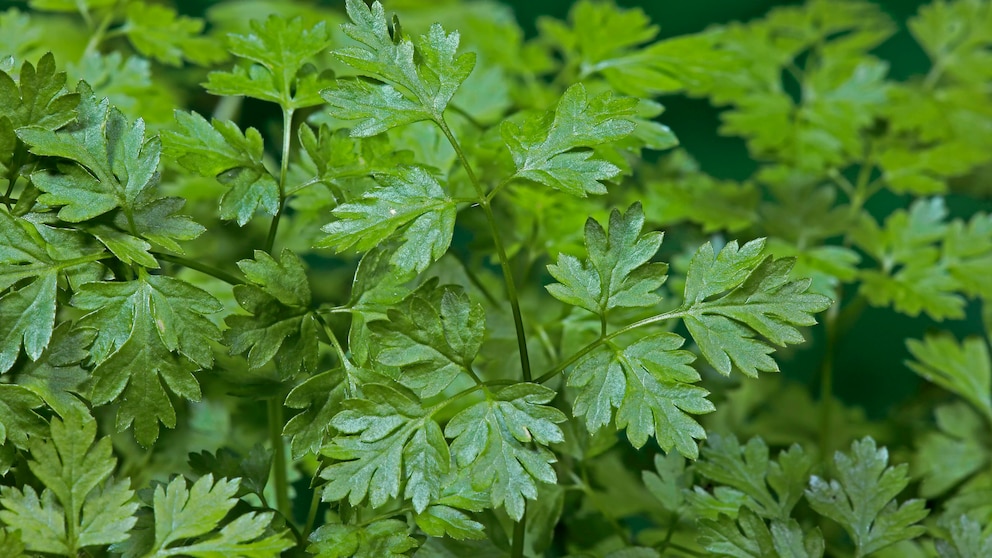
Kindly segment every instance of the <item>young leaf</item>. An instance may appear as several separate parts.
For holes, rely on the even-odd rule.
[[[801,498],[814,463],[813,457],[805,453],[798,444],[780,454],[778,461],[770,461],[768,447],[760,437],[754,437],[742,448],[734,436],[709,436],[702,451],[703,459],[697,465],[698,473],[713,481],[739,490],[749,498],[747,506],[762,517],[783,521],[788,520],[794,507]]]
[[[516,169],[515,178],[530,180],[581,197],[591,194],[602,194],[607,191],[602,182],[619,175],[620,168],[606,161],[593,157],[592,151],[576,149],[593,147],[623,139],[634,131],[633,115],[638,102],[634,99],[616,98],[608,92],[589,99],[585,87],[577,83],[566,90],[554,110],[545,115],[533,117],[519,125],[506,120],[501,127],[502,138],[512,156]]]
[[[922,478],[920,489],[921,496],[929,498],[940,496],[974,474],[980,471],[992,461],[992,450],[983,442],[982,433],[988,429],[988,422],[973,409],[962,402],[958,402],[941,406],[934,411],[938,431],[929,431],[917,440],[917,451],[913,461],[913,477]]]
[[[680,349],[685,340],[673,333],[663,332],[647,336],[625,348],[620,348],[612,343],[585,356],[576,363],[568,378],[568,386],[579,389],[572,407],[576,416],[584,416],[586,426],[592,434],[610,422],[613,408],[617,408],[616,421],[618,428],[627,428],[627,436],[634,447],[641,448],[653,435],[664,451],[674,448],[683,455],[694,459],[699,455],[696,441],[706,437],[705,430],[689,415],[712,412],[715,407],[705,398],[710,392],[692,384],[700,380],[700,376],[689,364],[696,358],[690,352]]]
[[[952,520],[950,515],[945,515],[941,522],[943,527],[950,530],[950,540],[939,539],[934,542],[940,558],[979,558],[992,555],[992,535],[983,536],[981,524],[964,515]]]
[[[340,252],[353,247],[361,251],[366,251],[390,238],[399,238],[401,245],[391,258],[392,263],[402,271],[413,270],[420,272],[443,255],[450,245],[456,216],[456,205],[433,176],[423,167],[400,167],[396,172],[377,174],[376,178],[382,187],[371,190],[357,201],[340,205],[332,212],[339,219],[321,228],[329,235],[317,243],[317,247],[330,247]]]
[[[264,149],[261,135],[252,127],[243,134],[233,122],[215,120],[208,122],[199,114],[177,111],[175,115],[179,131],[162,131],[162,140],[167,154],[185,168],[203,176],[214,177],[229,188],[220,201],[220,215],[222,219],[236,219],[240,227],[244,226],[259,208],[270,215],[275,215],[279,208],[279,188],[276,181],[263,164]]]
[[[441,393],[462,371],[473,376],[472,364],[481,346],[485,330],[485,316],[481,305],[472,303],[461,288],[450,286],[436,287],[436,282],[429,282],[387,312],[388,320],[370,322],[369,327],[375,335],[376,361],[383,365],[400,367],[400,382],[425,398]]]
[[[126,20],[122,30],[136,50],[143,55],[169,65],[180,66],[184,58],[201,65],[211,65],[226,59],[228,55],[214,40],[200,35],[204,27],[204,22],[200,19],[177,15],[176,10],[163,5],[139,1],[127,3]]]
[[[322,526],[312,533],[309,538],[311,543],[306,550],[323,558],[405,558],[409,551],[416,548],[419,544],[417,540],[409,536],[409,527],[405,522],[394,519],[384,519],[362,526],[329,523]]]
[[[816,475],[812,476],[806,494],[811,507],[817,512],[839,523],[851,537],[856,545],[858,558],[869,554],[899,541],[917,537],[925,532],[925,528],[916,524],[929,514],[923,500],[912,499],[899,504],[894,498],[909,484],[906,464],[888,468],[888,451],[884,448],[878,449],[873,439],[867,437],[852,444],[850,454],[835,452],[834,462],[839,480],[827,481]]]
[[[976,337],[969,338],[959,345],[949,333],[941,335],[929,335],[922,341],[911,339],[907,341],[907,348],[916,360],[906,363],[910,368],[925,379],[938,385],[966,399],[988,418],[992,422],[992,367],[986,343],[983,339]]]
[[[339,88],[326,90],[321,94],[333,108],[336,118],[359,121],[352,131],[354,136],[370,136],[400,125],[423,120],[432,120],[441,123],[449,101],[475,66],[475,53],[457,54],[459,35],[456,31],[449,34],[438,24],[432,25],[428,33],[420,37],[416,44],[402,34],[398,26],[390,33],[382,4],[376,1],[370,7],[360,0],[347,0],[346,7],[352,23],[341,26],[345,34],[364,46],[341,49],[333,52],[339,59],[364,75],[380,80],[384,84],[374,84],[363,81],[339,82]]]
[[[154,539],[147,538],[151,548],[130,548],[127,555],[140,556],[170,556],[179,555],[203,558],[231,555],[243,556],[247,558],[267,558],[295,546],[285,532],[270,533],[268,528],[274,514],[249,512],[238,516],[221,527],[221,523],[238,501],[235,497],[239,486],[238,479],[220,479],[214,482],[212,474],[206,474],[188,488],[186,479],[180,476],[174,479],[167,486],[157,485],[154,494]]]
[[[117,427],[120,432],[133,424],[136,440],[148,447],[158,436],[159,420],[172,429],[176,423],[175,411],[162,382],[172,391],[188,399],[198,400],[200,396],[199,384],[192,374],[192,370],[212,366],[213,358],[210,342],[220,340],[220,331],[206,316],[221,310],[221,305],[209,294],[183,281],[165,276],[146,276],[139,280],[126,282],[95,282],[84,285],[71,300],[72,306],[89,312],[76,324],[80,328],[93,328],[98,332],[90,353],[96,366],[86,388],[91,402],[96,406],[119,400]]]
[[[411,499],[417,512],[422,512],[430,502],[440,496],[442,476],[447,473],[450,461],[448,446],[440,427],[412,394],[379,384],[363,385],[364,398],[346,400],[342,411],[332,419],[331,425],[346,435],[336,437],[321,449],[323,454],[341,461],[328,466],[320,474],[329,481],[324,487],[323,500],[338,501],[347,497],[353,507],[367,498],[371,507],[381,507],[388,499],[399,497],[402,484],[404,498]]]
[[[762,256],[764,240],[756,240],[739,247],[736,241],[729,243],[717,255],[709,242],[699,248],[690,263],[686,278],[684,323],[706,359],[720,374],[729,375],[734,365],[747,376],[756,377],[759,371],[778,371],[778,366],[769,355],[773,350],[772,346],[755,336],[760,335],[773,344],[781,346],[803,342],[803,337],[797,327],[815,325],[814,314],[824,310],[831,304],[825,296],[807,292],[810,280],[791,280],[789,276],[794,260],[788,258],[776,259]]]
[[[760,517],[748,508],[743,508],[736,522],[728,516],[721,516],[718,520],[706,519],[700,520],[701,533],[698,541],[708,552],[718,556],[729,556],[739,558],[820,558],[824,555],[825,544],[819,529],[814,529],[805,533],[798,523],[792,518],[779,521],[772,521],[770,529]]]
[[[655,292],[666,279],[667,264],[649,263],[661,245],[663,234],[654,232],[643,234],[644,216],[640,203],[635,203],[623,214],[616,210],[611,213],[608,233],[595,219],[586,220],[585,241],[589,258],[584,262],[566,254],[559,255],[558,263],[549,265],[548,269],[552,276],[560,282],[546,286],[549,292],[563,302],[584,308],[605,317],[609,309],[621,307],[651,307],[662,299]]]
[[[228,44],[232,54],[255,63],[249,68],[238,66],[231,72],[211,72],[205,85],[208,92],[217,95],[243,95],[279,104],[286,109],[303,108],[323,103],[318,91],[329,82],[306,61],[327,49],[330,44],[330,35],[323,21],[307,29],[300,17],[288,19],[271,15],[265,22],[251,21],[251,34],[229,34]]]
[[[475,404],[461,411],[450,420],[445,429],[445,435],[453,440],[450,450],[460,468],[470,468],[472,487],[476,490],[490,490],[492,506],[504,506],[510,517],[518,521],[524,514],[525,499],[537,499],[536,481],[553,484],[558,478],[550,464],[556,461],[554,455],[544,446],[564,441],[563,433],[557,424],[566,421],[566,416],[555,408],[543,405],[554,398],[555,392],[545,387],[533,384],[521,383],[488,393],[486,400]]]
[[[43,400],[27,388],[17,385],[0,384],[0,446],[9,439],[16,447],[24,449],[28,447],[29,438],[42,438],[46,436],[48,429],[44,419],[33,410],[45,404]]]
[[[311,294],[303,262],[292,251],[283,250],[278,261],[263,251],[255,251],[255,260],[241,260],[238,265],[252,284],[235,286],[234,293],[239,305],[252,316],[232,315],[225,320],[230,327],[224,334],[225,343],[233,354],[247,353],[250,368],[259,368],[274,359],[277,367],[283,377],[315,370],[318,359],[317,327],[314,316],[310,311]]]
[[[134,513],[138,506],[132,500],[134,494],[127,481],[118,481],[111,476],[116,464],[109,437],[96,441],[96,422],[88,416],[74,415],[64,421],[54,417],[51,422],[51,439],[33,438],[29,444],[31,455],[28,466],[45,487],[40,495],[30,486],[19,488],[7,486],[0,488],[0,519],[11,528],[21,532],[29,551],[75,556],[88,547],[105,546],[125,540],[136,520]]]

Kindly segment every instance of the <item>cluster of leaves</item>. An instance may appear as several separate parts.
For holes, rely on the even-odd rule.
[[[162,3],[137,0],[30,0],[30,10],[0,13],[0,466],[0,555],[431,557],[474,555],[693,556],[863,556],[888,552],[977,557],[992,554],[992,370],[985,338],[958,342],[945,333],[909,342],[910,368],[960,399],[934,407],[935,422],[905,447],[913,465],[892,465],[865,423],[834,429],[840,405],[830,394],[835,345],[867,305],[954,320],[992,293],[992,215],[950,220],[943,194],[970,190],[992,159],[989,99],[992,6],[985,0],[938,1],[910,21],[910,29],[934,62],[927,77],[896,84],[871,50],[890,37],[895,25],[871,3],[819,0],[773,11],[762,19],[661,41],[644,11],[579,0],[566,21],[540,20],[538,37],[527,41],[505,6],[487,3],[397,2],[398,18],[377,1],[345,0],[343,11],[275,1],[217,3],[199,20]],[[737,437],[758,405],[774,411],[767,373],[780,371],[774,351],[803,343],[824,310],[825,349],[816,435],[791,439],[779,419],[742,446]],[[649,164],[645,155],[677,146],[657,97],[677,93],[704,97],[724,109],[721,133],[744,138],[758,169],[747,181],[716,180],[678,150]],[[868,204],[884,191],[915,198],[880,222]],[[654,454],[655,470],[637,478],[631,463]],[[786,448],[774,461],[764,438]],[[678,234],[663,249],[661,225]]]

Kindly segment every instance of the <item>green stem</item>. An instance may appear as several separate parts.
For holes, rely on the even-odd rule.
[[[836,349],[837,337],[837,326],[840,302],[836,302],[828,310],[825,318],[826,340],[826,348],[820,371],[820,406],[819,445],[822,459],[828,460],[832,449],[830,442],[830,429],[832,422],[832,411],[834,406],[833,389],[834,354]]]
[[[319,488],[314,488],[305,526],[302,535],[304,540],[308,540],[311,533],[315,525],[317,514],[321,500],[321,492]]]
[[[537,378],[534,382],[540,384],[548,381],[586,355],[600,346],[619,336],[639,328],[671,319],[683,317],[689,313],[688,308],[681,308],[676,310],[653,316],[635,322],[606,335],[602,335],[575,353],[567,359],[561,362],[549,371]]]
[[[490,227],[500,264],[514,321],[523,379],[526,383],[532,381],[532,376],[524,326],[518,297],[509,260],[503,245],[496,218],[492,210],[490,201],[474,172],[464,152],[445,121],[442,117],[436,121],[451,145],[467,174],[479,198],[479,204],[482,208]]]
[[[694,556],[706,556],[702,552],[692,549],[676,543],[669,542],[667,545],[668,548]]]
[[[288,519],[292,518],[288,491],[288,474],[285,448],[282,437],[283,419],[283,408],[279,397],[274,397],[267,400],[268,414],[268,429],[273,452],[276,499],[276,509]]]
[[[281,217],[285,208],[286,196],[286,186],[288,171],[289,160],[290,158],[289,154],[292,136],[292,122],[294,109],[284,107],[282,111],[283,119],[283,130],[282,153],[280,169],[279,188],[279,207],[276,214],[272,219],[266,241],[264,251],[268,253],[272,252]]]
[[[88,42],[81,58],[85,58],[95,52],[99,46],[105,39],[105,34],[107,30],[112,23],[117,10],[117,4],[109,9],[101,21],[97,29],[95,29]],[[83,10],[81,13],[86,21],[88,26],[92,25],[87,12]]]
[[[525,503],[525,508],[520,520],[515,523],[513,533],[512,539],[511,558],[523,558],[524,554],[524,546],[526,534],[526,501]]]
[[[156,252],[150,252],[154,257],[159,260],[171,262],[193,270],[198,271],[232,285],[237,285],[244,284],[245,280],[227,272],[211,266],[207,264],[181,256],[166,253]]]

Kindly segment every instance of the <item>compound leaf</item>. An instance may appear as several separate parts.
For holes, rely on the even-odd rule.
[[[666,452],[674,448],[683,455],[694,459],[699,455],[696,441],[707,437],[701,425],[689,415],[711,412],[716,408],[705,398],[710,392],[692,384],[700,380],[699,374],[689,364],[696,358],[690,352],[680,349],[685,340],[673,333],[663,332],[647,336],[625,348],[611,344],[607,347],[592,352],[577,362],[568,378],[568,386],[579,389],[572,407],[575,416],[584,416],[587,428],[594,433],[610,422],[613,408],[617,408],[616,421],[618,428],[627,428],[627,437],[635,447],[642,447],[651,435]]]
[[[537,482],[555,484],[557,477],[550,464],[556,461],[554,454],[544,446],[564,441],[563,433],[557,424],[566,421],[565,415],[555,408],[543,405],[554,399],[555,391],[535,384],[520,383],[487,394],[487,398],[461,411],[452,418],[445,428],[445,435],[453,440],[450,450],[460,468],[470,468],[472,487],[476,490],[490,490],[492,506],[504,506],[511,519],[519,520],[524,513],[525,499],[537,499]]]
[[[586,220],[585,241],[589,257],[584,263],[569,255],[559,255],[558,263],[549,265],[547,270],[560,282],[546,286],[549,292],[563,302],[584,308],[605,317],[609,309],[621,307],[648,307],[657,304],[662,298],[654,292],[666,281],[667,264],[649,263],[661,245],[663,234],[654,232],[643,234],[644,216],[640,203],[635,203],[623,214],[616,210],[611,213],[608,232],[594,219]]]
[[[126,9],[126,20],[122,30],[136,50],[143,55],[169,65],[180,66],[184,59],[203,65],[211,65],[226,59],[227,55],[217,42],[211,38],[200,36],[204,28],[203,20],[186,16],[178,15],[174,9],[158,4],[142,2],[129,2]]]
[[[28,550],[74,556],[87,547],[110,545],[125,540],[136,521],[134,514],[138,506],[132,501],[134,493],[125,481],[118,481],[111,476],[116,464],[109,437],[96,440],[96,422],[88,416],[74,414],[65,420],[53,418],[50,425],[51,439],[33,438],[29,443],[31,458],[27,465],[45,487],[40,496],[30,485],[23,488],[7,487],[0,488],[0,520],[12,528],[21,532]]]
[[[909,367],[925,379],[938,385],[966,399],[992,421],[992,368],[986,343],[983,339],[976,337],[965,339],[960,345],[949,333],[940,335],[929,335],[922,341],[912,339],[907,341],[907,347],[916,360],[906,363]]]
[[[575,149],[589,148],[623,139],[633,132],[635,127],[633,120],[637,103],[636,99],[615,98],[608,92],[589,99],[583,84],[575,84],[565,91],[554,110],[545,115],[533,116],[519,125],[507,120],[501,127],[502,139],[509,150],[516,168],[514,177],[533,181],[581,197],[591,194],[602,194],[607,191],[602,182],[618,175],[621,169],[612,163],[594,157],[592,151]]]
[[[202,176],[213,177],[229,188],[220,201],[220,215],[222,219],[235,220],[243,227],[259,209],[270,215],[275,215],[279,208],[279,188],[276,181],[263,164],[264,147],[261,135],[254,128],[250,128],[243,134],[233,122],[216,120],[209,122],[198,114],[177,111],[175,115],[178,126],[178,131],[165,130],[161,136],[167,154],[185,168]]]
[[[810,280],[793,280],[788,277],[795,261],[790,258],[773,259],[762,255],[764,240],[756,240],[739,247],[736,241],[728,243],[717,255],[709,242],[699,248],[690,263],[686,278],[684,322],[706,360],[721,374],[728,375],[734,365],[747,376],[756,377],[759,371],[778,371],[778,366],[769,355],[773,350],[772,346],[755,336],[760,335],[770,343],[781,346],[803,342],[803,336],[797,328],[816,324],[813,314],[826,310],[831,301],[825,296],[808,292]]]
[[[888,451],[884,448],[879,449],[871,437],[853,442],[850,454],[836,452],[834,458],[838,480],[827,481],[816,475],[812,476],[806,494],[807,500],[815,511],[839,523],[852,538],[857,548],[857,557],[867,555],[899,541],[917,537],[925,532],[925,527],[916,524],[928,514],[923,500],[912,499],[899,504],[894,498],[909,484],[906,464],[888,468]]]
[[[321,228],[329,235],[317,243],[317,247],[331,247],[339,252],[351,248],[366,251],[390,238],[398,237],[401,244],[391,258],[392,263],[402,270],[422,271],[446,252],[451,242],[456,214],[456,204],[445,192],[436,179],[424,167],[402,167],[394,173],[377,174],[376,179],[382,186],[370,191],[357,201],[340,205],[332,212],[339,219]]]

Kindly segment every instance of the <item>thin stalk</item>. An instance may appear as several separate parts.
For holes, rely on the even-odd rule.
[[[550,380],[583,357],[603,344],[607,343],[618,336],[625,334],[638,328],[672,319],[682,317],[688,314],[688,309],[684,308],[649,317],[627,325],[607,335],[602,335],[547,372],[536,379],[534,383],[543,383]]]
[[[279,206],[276,214],[272,219],[266,241],[264,251],[270,253],[274,245],[279,223],[285,207],[286,197],[286,185],[288,172],[289,158],[289,152],[291,144],[292,134],[292,122],[294,109],[284,107],[282,111],[283,117],[283,130],[282,153],[280,169],[279,188]]]
[[[523,558],[524,554],[524,545],[526,533],[526,501],[524,512],[519,521],[514,524],[513,536],[512,537],[511,558]]]
[[[321,492],[319,488],[314,488],[308,513],[306,523],[302,532],[303,539],[308,540],[316,521],[317,514],[321,500]]]
[[[232,285],[236,285],[245,284],[244,280],[232,274],[204,263],[181,256],[158,252],[150,252],[154,257],[159,260],[171,262],[193,270],[198,271]]]
[[[268,416],[268,426],[270,441],[273,447],[273,453],[276,500],[276,508],[282,515],[288,519],[292,518],[288,490],[288,474],[286,462],[286,454],[282,437],[283,415],[283,407],[279,397],[274,397],[267,400]]]
[[[491,207],[490,200],[468,161],[464,152],[445,121],[441,118],[436,121],[451,145],[465,170],[479,198],[479,204],[482,208],[490,227],[500,264],[514,321],[522,371],[523,381],[532,382],[532,376],[524,326],[518,297],[510,264],[499,231],[496,219]]]
[[[117,3],[112,8],[108,9],[107,12],[91,36],[86,46],[81,59],[95,52],[101,43],[107,38],[105,35],[109,27],[112,23],[117,10]],[[80,11],[86,21],[88,27],[93,26],[87,10]]]
[[[819,445],[822,459],[828,460],[832,449],[830,442],[830,429],[832,422],[832,411],[834,406],[833,387],[834,354],[836,350],[838,327],[839,302],[835,302],[827,312],[825,320],[826,338],[826,351],[821,365],[820,376],[820,406]]]

